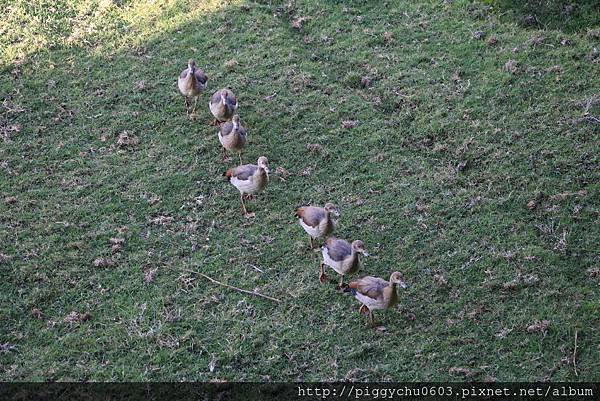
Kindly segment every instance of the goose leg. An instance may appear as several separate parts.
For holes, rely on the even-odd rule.
[[[338,290],[342,290],[343,288],[343,283],[344,275],[340,275],[340,280],[339,284],[337,288]]]
[[[314,242],[313,237],[310,237],[310,248],[313,249],[314,249]]]
[[[363,303],[359,310],[359,314],[364,314],[368,313],[369,310],[368,309],[366,305],[364,304]]]
[[[240,162],[240,165],[243,165],[242,157],[241,156],[241,152],[238,153],[238,154]]]
[[[225,162],[229,161],[230,159],[227,154],[227,151],[223,146],[222,151],[223,149],[222,161]]]
[[[242,195],[241,193],[240,198],[241,202],[244,216],[247,218],[251,218],[255,217],[255,213],[249,213],[245,206],[243,193]]]
[[[243,214],[246,215],[248,214],[247,210],[245,206],[244,199],[244,195],[242,192],[240,195],[240,199],[242,207]]]
[[[319,279],[321,283],[325,283],[327,278],[326,274],[325,276],[324,266],[325,266],[322,262],[320,265],[320,272]]]
[[[369,312],[369,319],[370,327],[374,327],[374,318],[373,313],[370,309]]]
[[[195,114],[197,105],[198,97],[195,97],[194,104],[194,108],[193,106],[192,113],[190,114],[194,115]]]
[[[189,101],[187,96],[184,96],[184,107],[186,111],[186,114],[190,115],[189,114]]]

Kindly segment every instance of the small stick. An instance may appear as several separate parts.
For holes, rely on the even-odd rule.
[[[216,284],[227,287],[234,290],[252,295],[265,298],[279,303],[281,302],[281,300],[256,292],[243,289],[220,282],[200,272],[195,271],[186,269],[182,269],[185,271],[203,276],[203,277]]]
[[[576,363],[577,344],[577,338],[578,334],[576,329],[575,334],[575,342],[573,354],[573,362],[575,375],[578,376],[577,368]]]
[[[251,264],[249,264],[249,266],[258,271],[262,273],[264,273],[264,271],[257,267]]]

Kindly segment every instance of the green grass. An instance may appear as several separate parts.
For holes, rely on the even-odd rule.
[[[581,31],[585,31],[590,27],[597,26],[600,19],[600,9],[596,0],[580,0],[576,2],[567,0],[482,0],[486,3],[495,8],[501,13],[502,18],[509,20],[518,21],[522,26],[529,27],[549,29],[556,29],[572,33]]]
[[[600,380],[600,286],[592,271],[600,266],[599,64],[599,19],[564,28],[558,23],[544,30],[524,25],[501,8],[477,1],[403,1],[378,3],[297,1],[281,2],[173,1],[146,3],[122,1],[2,1],[0,80],[0,380],[9,380],[541,380]],[[375,314],[385,332],[365,328],[354,299],[336,293],[333,281],[322,286],[318,280],[318,254],[307,251],[308,238],[292,217],[295,206],[330,201],[341,206],[338,237],[363,240],[373,257],[364,259],[361,273],[384,277],[400,269],[410,284],[397,309]],[[205,92],[195,122],[187,119],[175,81],[190,56],[209,74],[209,92],[229,85],[239,97],[239,113],[251,136],[244,160],[268,156],[272,172],[270,186],[248,207],[258,215],[251,221],[240,216],[237,191],[221,177],[234,162],[222,164],[215,127],[211,127]],[[283,299],[279,304],[219,287],[185,269],[200,271],[220,281]],[[529,333],[527,327],[541,319],[551,322],[545,333]],[[90,316],[83,322],[67,323],[64,318],[73,311]],[[125,131],[139,141],[128,146],[116,142]],[[126,239],[122,250],[112,253],[110,238]],[[98,258],[111,258],[112,266],[95,267]],[[322,152],[309,152],[306,144],[321,144]],[[353,129],[341,126],[345,120],[357,121]],[[371,78],[370,87],[360,85],[363,75]],[[445,277],[449,285],[440,286],[435,274]],[[572,359],[576,332],[576,374]],[[291,22],[306,16],[298,30]],[[150,283],[143,279],[152,270],[156,275]]]

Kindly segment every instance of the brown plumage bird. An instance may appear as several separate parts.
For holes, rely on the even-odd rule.
[[[224,175],[228,178],[229,182],[239,190],[243,213],[247,218],[254,217],[254,213],[248,213],[244,203],[244,195],[252,195],[262,191],[266,188],[269,180],[269,174],[268,161],[266,157],[262,156],[257,160],[257,165],[249,164],[239,166],[228,170]]]
[[[233,116],[232,121],[223,123],[219,127],[218,137],[220,142],[223,147],[223,157],[226,161],[226,152],[228,151],[237,152],[240,160],[240,164],[243,164],[241,154],[247,140],[247,133],[245,128],[241,125],[239,116],[237,114]]]
[[[326,203],[323,208],[312,206],[304,206],[297,209],[295,214],[301,227],[310,235],[310,245],[311,249],[314,249],[314,239],[326,237],[332,233],[336,225],[336,221],[333,220],[332,216],[339,217],[339,212],[336,206],[332,203]]]
[[[189,116],[189,98],[194,98],[194,106],[191,114],[195,113],[196,106],[198,97],[206,87],[208,79],[206,75],[201,69],[197,68],[194,60],[189,60],[188,67],[182,71],[178,79],[178,87],[185,100],[184,102],[186,110]]]
[[[215,118],[215,125],[230,120],[233,116],[238,107],[237,98],[231,90],[227,89],[222,89],[215,92],[211,97],[209,103],[209,107],[211,112]]]
[[[393,272],[390,277],[389,281],[379,278],[368,276],[349,283],[348,288],[344,290],[351,293],[362,304],[359,313],[364,313],[368,311],[370,324],[373,325],[374,323],[373,311],[385,309],[392,307],[398,303],[397,285],[403,288],[408,288],[404,280],[402,273],[398,272]]]
[[[365,249],[363,241],[359,240],[352,241],[352,244],[342,239],[330,237],[325,242],[322,248],[322,254],[323,260],[320,266],[320,274],[319,278],[322,283],[326,281],[326,276],[324,270],[325,265],[329,266],[340,275],[340,282],[337,288],[341,289],[343,285],[343,279],[345,275],[354,273],[358,271],[360,267],[358,254],[361,253],[365,256],[370,256]]]

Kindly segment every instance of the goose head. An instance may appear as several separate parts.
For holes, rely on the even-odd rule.
[[[188,62],[188,74],[193,75],[195,74],[196,70],[196,64],[194,60],[192,59],[191,58]]]
[[[329,213],[337,217],[341,216],[340,215],[338,208],[332,203],[329,202],[324,205],[324,210]]]
[[[267,174],[269,173],[268,160],[265,156],[262,156],[258,158],[257,164],[260,168],[264,169]]]
[[[365,256],[369,256],[369,254],[365,249],[363,241],[359,240],[356,240],[352,242],[351,247],[352,245],[352,250],[355,252],[363,254]]]
[[[225,105],[227,102],[227,93],[226,89],[222,89],[220,93],[221,103]]]
[[[407,285],[404,280],[403,275],[401,272],[396,271],[391,274],[390,279],[390,283],[399,285],[401,288],[406,289]]]
[[[235,114],[232,118],[233,129],[236,130],[239,128],[240,124],[240,119],[239,115]]]

